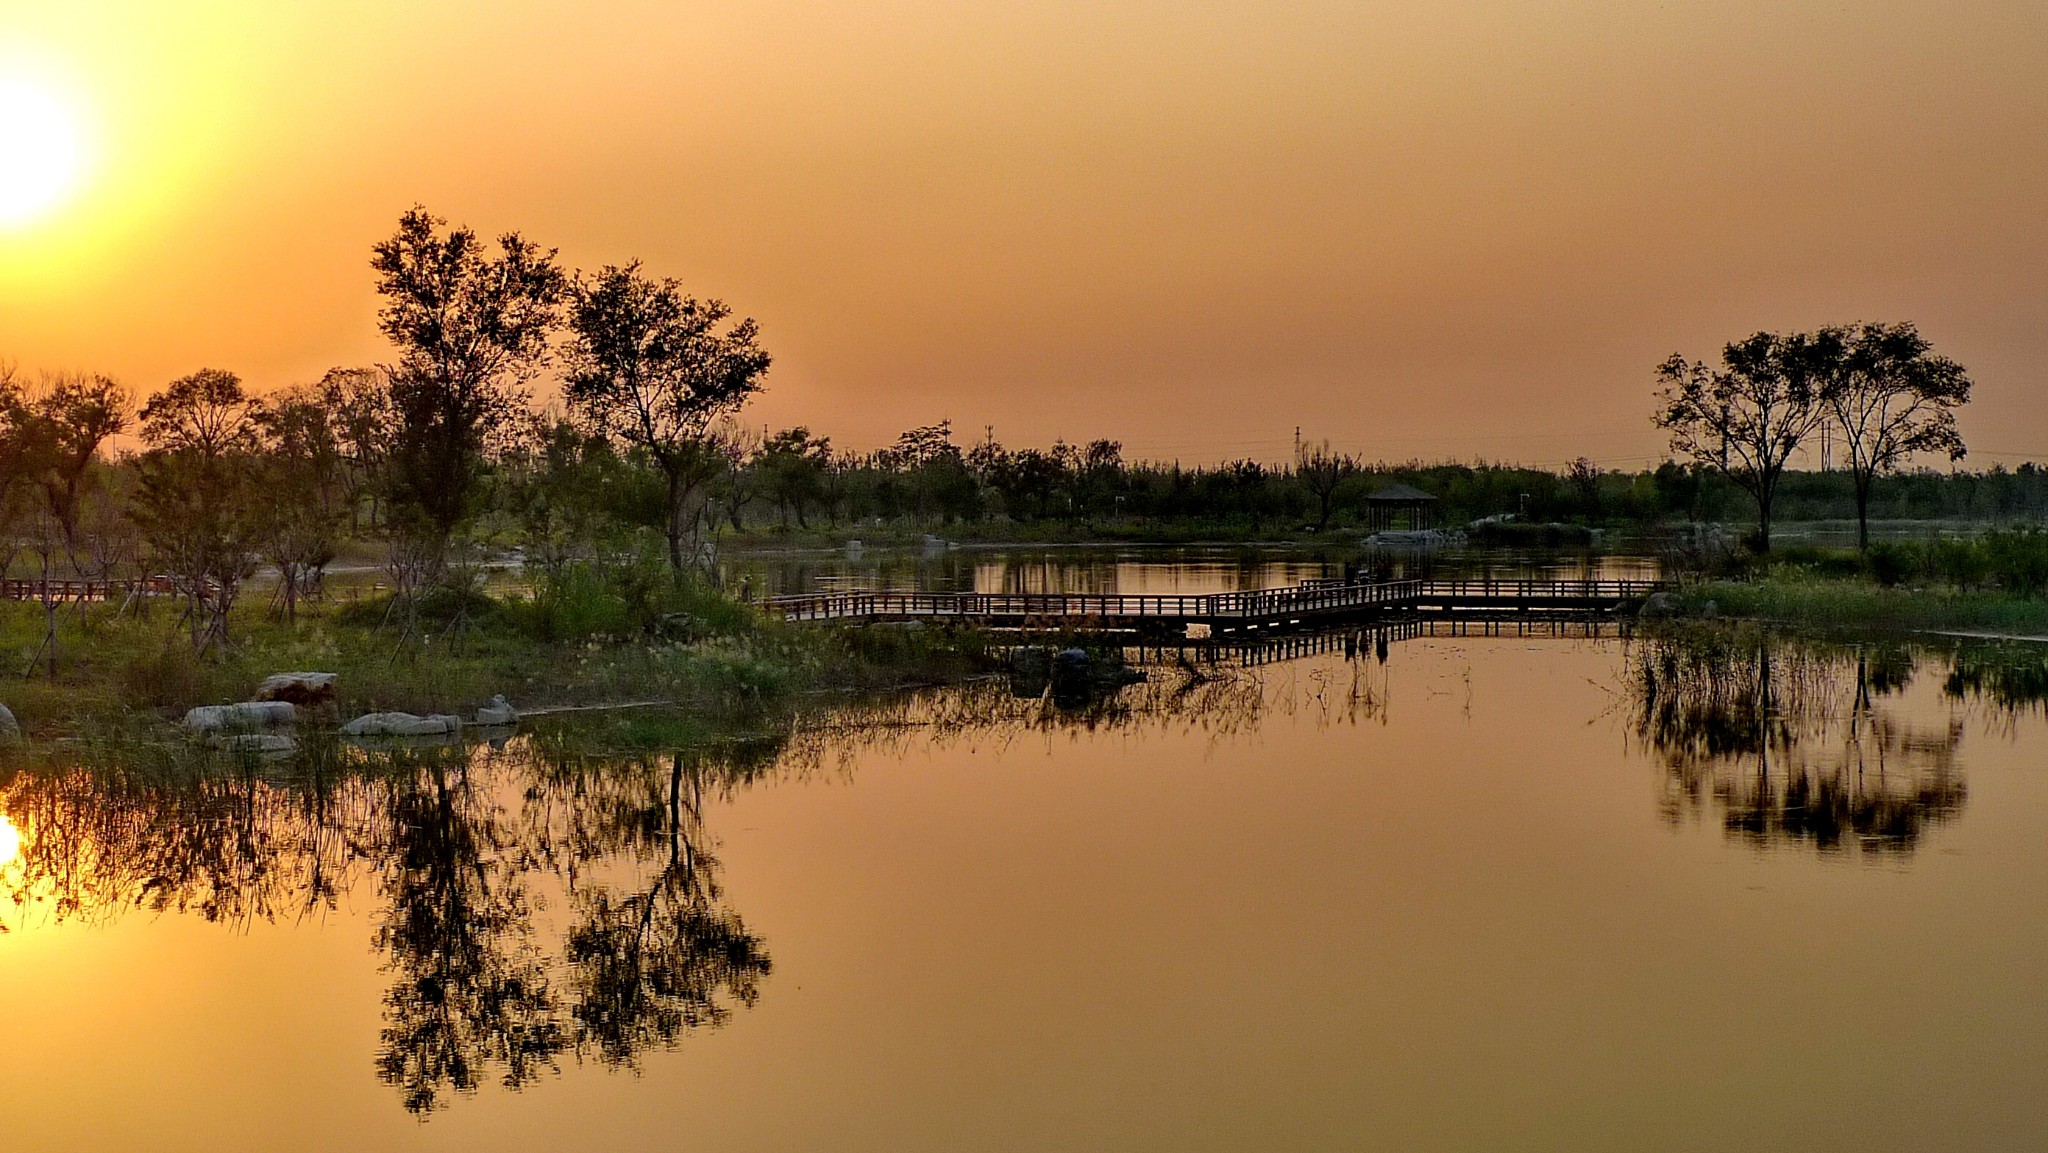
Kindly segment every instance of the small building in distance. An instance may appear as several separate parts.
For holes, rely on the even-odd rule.
[[[1400,530],[1419,531],[1438,528],[1437,498],[1417,488],[1401,483],[1392,483],[1375,490],[1365,498],[1368,533]]]

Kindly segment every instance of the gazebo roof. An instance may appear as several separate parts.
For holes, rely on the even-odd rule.
[[[1367,503],[1398,504],[1410,504],[1433,503],[1437,498],[1430,494],[1408,485],[1399,483],[1393,483],[1374,491],[1366,497]]]

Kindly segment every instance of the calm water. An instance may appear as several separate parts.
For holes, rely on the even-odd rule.
[[[2034,1149],[2048,1144],[2048,837],[2048,738],[2040,652],[1936,653],[1792,644],[1714,633],[1680,645],[1604,639],[1414,638],[1350,661],[1340,652],[1190,681],[1172,671],[1076,711],[1018,698],[999,682],[846,713],[694,755],[602,756],[550,729],[490,748],[196,777],[166,768],[13,775],[0,793],[0,976],[9,1149],[1403,1150],[1458,1149]]]

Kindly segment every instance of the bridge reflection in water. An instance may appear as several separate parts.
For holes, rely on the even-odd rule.
[[[1214,636],[1327,627],[1335,623],[1392,618],[1410,614],[1449,616],[1504,614],[1523,616],[1629,614],[1667,585],[1651,580],[1520,580],[1464,579],[1379,581],[1310,580],[1290,587],[1199,595],[1036,594],[857,591],[781,596],[764,602],[767,610],[787,621],[859,624],[889,621],[923,621],[1032,632],[1131,633],[1154,636],[1209,634]]]

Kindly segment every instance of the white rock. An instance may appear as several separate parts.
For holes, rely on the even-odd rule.
[[[492,697],[488,705],[479,708],[476,713],[475,722],[478,726],[504,726],[516,724],[519,719],[519,712],[501,693]]]
[[[0,704],[0,742],[9,742],[19,740],[22,734],[19,724],[15,716],[7,706]]]
[[[294,723],[297,711],[291,703],[282,701],[262,701],[196,707],[188,711],[183,720],[185,729],[196,732],[246,731]]]
[[[370,713],[342,725],[341,733],[346,736],[359,737],[393,736],[402,737],[446,736],[460,734],[461,722],[458,717],[447,715],[420,716],[401,712]]]

